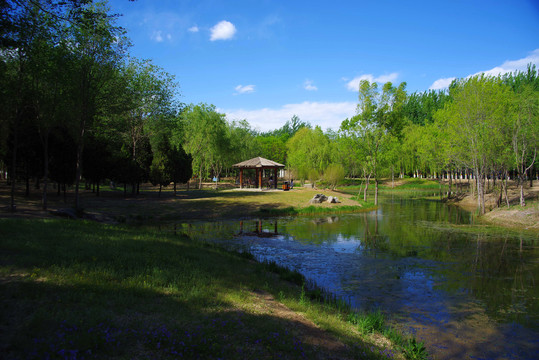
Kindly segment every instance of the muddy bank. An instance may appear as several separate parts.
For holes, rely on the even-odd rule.
[[[539,231],[539,183],[535,181],[533,187],[526,186],[524,190],[526,206],[522,207],[520,205],[519,188],[514,185],[508,188],[509,208],[504,197],[499,208],[496,203],[500,193],[492,192],[485,194],[485,204],[486,214],[478,218],[490,224],[499,226],[524,229]],[[464,208],[470,211],[476,211],[478,206],[477,202],[477,198],[470,195],[461,195],[447,201],[451,203]]]

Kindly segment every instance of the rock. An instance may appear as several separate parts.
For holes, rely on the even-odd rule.
[[[340,203],[339,199],[337,197],[329,196],[327,200],[330,203]]]
[[[316,194],[309,202],[309,203],[314,204],[321,203],[325,201],[327,201],[328,198],[325,195],[321,194]]]
[[[50,213],[57,216],[70,218],[73,219],[78,219],[78,217],[74,209],[68,208],[64,208],[54,211],[50,211]]]

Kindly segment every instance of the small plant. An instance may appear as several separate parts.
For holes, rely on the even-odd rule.
[[[291,270],[285,267],[278,265],[275,261],[265,262],[266,269],[274,273],[278,274],[281,279],[291,282],[297,285],[301,285],[304,284],[305,280],[304,276],[296,270]]]
[[[391,340],[393,344],[403,344],[405,341],[401,333],[392,327],[388,327],[383,331],[384,336]]]
[[[350,313],[348,320],[349,322],[358,326],[358,330],[363,333],[367,334],[375,332],[383,332],[384,328],[384,317],[380,310],[375,310],[377,311],[366,314]]]
[[[305,292],[305,287],[303,284],[302,287],[300,295],[300,300],[299,300],[301,305],[307,305],[308,303],[309,302]]]
[[[428,353],[425,347],[423,342],[418,342],[413,337],[407,341],[404,346],[404,352],[406,359],[413,360],[424,360],[428,358]]]

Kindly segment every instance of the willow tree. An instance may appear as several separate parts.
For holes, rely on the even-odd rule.
[[[314,186],[320,175],[327,167],[331,160],[331,145],[328,137],[323,132],[321,128],[317,126],[313,129],[307,127],[303,127],[292,136],[287,142],[288,156],[288,164],[294,169],[301,180],[309,179]]]
[[[211,173],[218,178],[226,162],[226,157],[230,150],[230,143],[227,131],[227,124],[225,119],[225,115],[217,112],[214,105],[201,104],[197,105],[191,104],[184,109],[181,115],[183,123],[184,135],[184,149],[192,158],[193,173],[197,173],[199,180],[199,189],[202,188],[202,179]]]

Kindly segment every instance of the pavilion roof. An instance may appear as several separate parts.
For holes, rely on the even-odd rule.
[[[232,167],[241,168],[272,168],[285,167],[285,165],[260,157],[255,157],[255,158],[248,160],[232,165]]]

